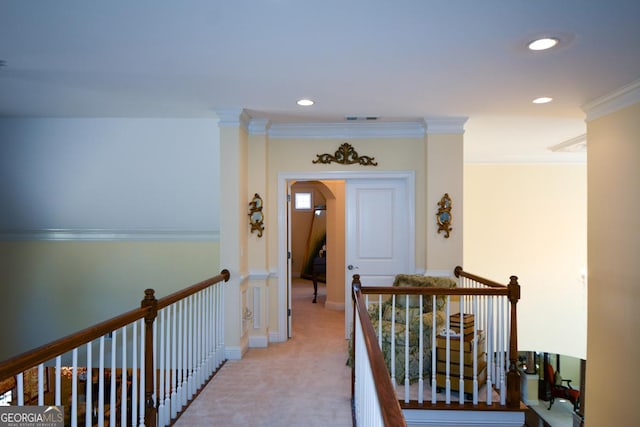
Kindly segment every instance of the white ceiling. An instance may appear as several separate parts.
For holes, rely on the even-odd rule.
[[[244,107],[255,118],[269,118],[275,122],[339,122],[346,116],[377,116],[383,121],[405,121],[436,117],[469,117],[465,127],[465,161],[585,161],[584,153],[551,153],[547,148],[585,133],[583,105],[640,79],[640,1],[634,0],[240,0],[229,1],[193,0],[84,1],[80,0],[0,0],[0,57],[7,65],[0,68],[0,116],[123,117],[213,117],[216,110]],[[541,35],[560,37],[561,45],[549,52],[528,52],[525,43]],[[297,107],[296,99],[309,96],[317,102],[310,108]],[[530,100],[541,95],[555,97],[551,104],[533,105]]]

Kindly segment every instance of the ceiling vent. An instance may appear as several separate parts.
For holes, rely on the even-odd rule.
[[[378,117],[372,116],[366,116],[362,117],[358,116],[346,116],[345,119],[347,121],[374,121],[378,120]]]

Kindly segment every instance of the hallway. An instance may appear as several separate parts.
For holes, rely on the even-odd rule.
[[[292,287],[293,338],[285,343],[272,343],[266,348],[251,348],[241,360],[230,360],[225,364],[176,423],[176,427],[203,426],[261,426],[265,427],[300,426],[323,426],[352,427],[351,400],[351,369],[346,366],[347,354],[347,342],[344,338],[344,311],[325,310],[326,289],[324,284],[318,284],[318,304],[312,304],[313,288],[311,281],[296,280]]]

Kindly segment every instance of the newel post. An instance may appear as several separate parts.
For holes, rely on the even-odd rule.
[[[157,315],[157,302],[154,289],[146,289],[144,298],[141,303],[141,308],[147,308],[147,312],[145,315],[145,417],[144,421],[146,426],[151,427],[156,426],[157,423],[156,418],[157,414],[155,405],[153,400],[155,367],[153,365],[153,325]]]
[[[508,288],[508,296],[510,303],[511,322],[509,357],[509,369],[507,375],[507,394],[506,403],[508,408],[519,408],[521,399],[520,389],[521,385],[520,378],[520,374],[517,367],[518,354],[517,335],[517,311],[516,307],[517,303],[520,298],[520,287],[517,276],[511,276]]]

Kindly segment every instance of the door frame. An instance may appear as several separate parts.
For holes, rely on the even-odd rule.
[[[275,342],[282,342],[287,341],[289,333],[289,327],[290,309],[289,298],[291,291],[291,273],[287,255],[288,249],[288,213],[289,215],[287,196],[292,181],[331,180],[343,180],[347,182],[351,179],[401,179],[405,181],[408,203],[409,203],[410,229],[415,235],[415,170],[405,171],[336,171],[314,172],[279,172],[277,180],[278,242],[278,288],[277,305],[278,332],[269,337]],[[415,239],[410,239],[409,258],[409,265],[415,267]],[[345,306],[350,302],[345,300]],[[345,251],[347,242],[345,241]],[[350,283],[345,283],[346,287]]]

